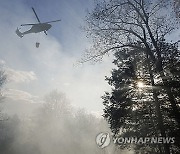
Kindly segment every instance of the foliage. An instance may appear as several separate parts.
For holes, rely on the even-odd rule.
[[[29,117],[23,116],[16,117],[18,116],[11,117],[0,126],[0,151],[4,154],[33,154],[31,153],[40,154],[55,154],[59,153],[74,154],[97,154],[101,153],[102,149],[99,149],[95,142],[95,138],[98,133],[102,131],[107,131],[107,128],[105,122],[98,118],[88,113],[84,110],[75,110],[72,106],[68,101],[66,97],[63,93],[57,91],[53,91],[45,96],[45,101],[33,115]]]
[[[176,134],[179,132],[180,124],[179,117],[180,113],[179,106],[179,77],[177,73],[179,69],[179,52],[175,42],[175,44],[165,42],[164,38],[178,27],[178,21],[176,20],[171,1],[163,0],[109,0],[98,2],[94,10],[88,14],[87,21],[87,29],[88,36],[92,37],[94,41],[92,47],[88,52],[87,57],[85,57],[84,61],[101,58],[107,53],[111,52],[115,53],[116,58],[114,63],[119,68],[112,71],[112,76],[106,79],[113,88],[111,93],[105,92],[107,93],[103,96],[105,108],[104,111],[104,116],[110,124],[111,129],[115,135],[119,135],[121,130],[125,135],[150,136],[166,136]],[[170,146],[170,145],[165,144],[158,146],[147,146],[148,150],[144,147],[137,147],[137,150],[145,148],[148,152],[149,147],[152,153],[156,152],[169,154],[170,151],[177,152],[178,144]],[[142,88],[138,87],[138,81],[144,82],[146,86]],[[173,69],[175,70],[173,74]]]
[[[109,0],[107,1],[102,1],[97,3],[95,8],[92,12],[88,14],[87,19],[87,27],[86,25],[87,36],[93,38],[93,45],[82,60],[84,62],[94,59],[95,61],[102,58],[106,54],[112,51],[116,52],[120,49],[129,47],[130,48],[140,48],[145,47],[148,54],[154,61],[156,57],[151,50],[151,46],[157,50],[154,52],[158,52],[157,43],[158,40],[178,27],[177,21],[174,17],[172,6],[171,2],[167,0]],[[137,42],[143,45],[137,47]]]
[[[156,67],[153,63],[148,60],[148,56],[142,51],[125,49],[115,53],[115,59],[113,62],[117,67],[117,69],[113,69],[111,77],[106,77],[106,79],[112,87],[112,93],[106,92],[103,97],[103,103],[105,107],[104,112],[104,116],[110,125],[110,127],[115,137],[123,136],[128,137],[144,137],[163,136],[162,130],[159,126],[159,116],[161,113],[163,126],[165,129],[165,135],[171,137],[176,137],[176,141],[175,144],[171,145],[171,150],[175,152],[179,151],[179,137],[178,137],[180,126],[179,128],[178,119],[179,114],[177,116],[173,111],[173,109],[167,95],[167,89],[173,89],[173,93],[174,97],[178,100],[180,95],[179,90],[180,89],[179,82],[179,73],[177,73],[179,68],[178,64],[179,62],[179,56],[178,58],[180,52],[175,44],[166,43],[163,41],[159,42],[159,47],[161,44],[163,64],[163,68],[166,73],[166,81],[165,85],[158,77],[159,73],[156,71]],[[158,145],[148,145],[136,145],[136,147],[133,145],[121,145],[121,148],[135,148],[136,151],[141,150],[146,150],[152,153],[160,153],[164,149]],[[156,81],[154,85],[152,85],[151,80],[152,71],[153,71],[154,79],[152,79]],[[138,87],[138,82],[140,81],[144,83],[144,87]],[[157,114],[157,102],[160,104],[160,109]],[[156,91],[158,100],[156,100],[154,94]],[[178,108],[179,100],[176,108],[179,113],[180,109]],[[175,70],[172,73],[171,69]]]

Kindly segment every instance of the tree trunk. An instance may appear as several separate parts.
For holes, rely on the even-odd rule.
[[[158,100],[158,95],[155,89],[153,88],[152,88],[154,101],[155,101],[155,106],[157,117],[158,126],[162,137],[166,137],[165,128],[164,130],[163,118],[161,112],[160,104]],[[153,87],[155,86],[154,82],[153,73],[150,66],[150,62],[147,54],[148,69],[149,69],[150,78],[152,87]],[[165,154],[170,154],[170,149],[168,144],[163,143],[164,153]],[[161,152],[161,149],[160,150]]]

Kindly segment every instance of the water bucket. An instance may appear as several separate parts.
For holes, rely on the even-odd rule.
[[[40,43],[38,42],[36,42],[36,48],[39,48]]]

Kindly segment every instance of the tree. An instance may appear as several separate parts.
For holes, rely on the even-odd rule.
[[[174,0],[174,10],[176,14],[176,17],[179,18],[180,18],[180,1],[178,0]]]
[[[0,93],[1,97],[0,100],[2,97],[2,89],[6,81],[7,77],[7,75],[6,75],[4,70],[1,68],[0,71]]]
[[[66,116],[71,113],[71,107],[69,102],[64,93],[59,92],[56,90],[53,91],[49,93],[49,94],[45,96],[45,103],[44,103],[42,111],[50,117],[55,116],[53,117],[58,118]]]
[[[111,93],[106,92],[103,97],[104,101],[103,103],[105,107],[104,112],[104,116],[107,120],[115,137],[122,135],[127,137],[132,136],[146,137],[159,136],[172,136],[176,137],[176,143],[170,146],[166,144],[162,147],[161,145],[136,145],[136,151],[141,150],[149,151],[151,153],[167,153],[170,151],[169,148],[174,152],[180,151],[179,147],[179,138],[177,137],[179,133],[179,128],[176,118],[172,113],[172,107],[167,99],[167,95],[165,91],[164,92],[165,87],[171,88],[175,90],[175,91],[179,91],[180,87],[178,86],[179,82],[179,78],[177,76],[177,70],[180,67],[171,67],[178,64],[178,56],[180,52],[177,50],[177,46],[161,41],[161,48],[164,47],[163,60],[163,64],[164,68],[167,72],[173,68],[176,73],[176,77],[172,78],[173,77],[167,74],[168,81],[166,85],[162,85],[162,81],[156,78],[156,83],[152,86],[151,78],[151,74],[154,70],[153,65],[148,62],[148,58],[146,54],[142,52],[135,50],[122,50],[114,54],[116,58],[113,63],[118,67],[112,71],[112,76],[106,79],[113,88]],[[180,94],[174,93],[172,94],[176,94],[176,98],[179,98]],[[172,86],[173,82],[176,85]],[[120,146],[123,148],[125,146]]]
[[[16,115],[12,117],[7,120],[5,120],[1,121],[0,130],[0,150],[3,154],[7,154],[14,153],[16,154],[16,152],[12,150],[14,142],[15,141],[17,136],[16,135],[20,133],[19,129],[20,119],[16,116],[18,115]]]
[[[106,92],[103,97],[104,101],[103,103],[105,106],[104,112],[104,116],[107,120],[111,127],[112,132],[114,133],[114,137],[119,137],[119,135],[123,135],[125,137],[135,136],[138,137],[144,137],[159,136],[159,130],[157,127],[157,120],[156,122],[157,117],[155,111],[151,88],[148,86],[150,82],[149,79],[150,78],[147,69],[147,64],[143,57],[147,55],[140,55],[137,51],[131,50],[133,51],[123,50],[115,54],[116,58],[113,63],[117,65],[118,69],[114,69],[112,72],[112,76],[106,79],[113,88],[111,93]],[[150,146],[151,150],[155,153],[156,150],[159,150],[157,146]],[[145,145],[144,147],[140,147],[136,149],[136,151],[145,148],[146,150],[149,148],[149,145]],[[143,86],[138,84],[143,83],[148,87]],[[126,147],[132,147],[132,145],[126,145]],[[124,148],[124,144],[120,147]]]
[[[166,83],[165,74],[163,70],[162,61],[161,49],[159,48],[158,43],[164,37],[175,29],[177,24],[176,19],[169,15],[171,14],[166,15],[167,11],[172,10],[170,1],[164,0],[157,0],[153,1],[149,0],[113,0],[109,1],[105,1],[97,4],[93,12],[88,14],[87,21],[88,25],[87,27],[87,31],[90,36],[94,38],[94,42],[93,49],[87,53],[87,57],[83,60],[86,61],[98,58],[111,51],[117,51],[123,48],[139,49],[139,51],[145,51],[148,56],[153,63],[155,63],[158,72],[164,83]],[[178,116],[179,114],[176,108],[177,108],[177,102],[173,96],[171,90],[166,90],[169,98],[174,111]],[[141,46],[137,45],[141,43]]]
[[[164,0],[154,0],[156,1],[148,0],[111,0],[107,1],[99,2],[91,13],[88,14],[87,22],[88,24],[87,31],[90,36],[94,38],[94,44],[92,49],[95,49],[87,53],[87,59],[84,59],[84,61],[90,60],[94,58],[98,58],[111,51],[118,52],[125,48],[131,50],[138,50],[140,54],[145,53],[145,56],[148,67],[149,75],[149,81],[151,84],[151,86],[156,86],[155,77],[158,76],[162,82],[161,87],[167,98],[175,118],[179,125],[179,118],[180,113],[179,111],[177,98],[174,94],[173,87],[165,88],[168,82],[166,76],[165,67],[167,67],[163,65],[163,52],[164,48],[161,48],[160,44],[166,35],[173,31],[176,27],[176,21],[174,17],[167,13],[163,13],[172,9],[170,1]],[[158,98],[160,94],[157,90],[152,89],[152,93],[156,112],[157,120],[157,124],[161,135],[166,137],[166,132],[164,128],[162,109],[161,103]],[[165,153],[169,153],[169,147],[165,145],[164,148]]]
[[[3,96],[2,89],[6,81],[7,77],[7,76],[2,68],[0,70],[0,103],[1,103],[4,97]],[[1,108],[0,111],[0,121],[3,121],[4,120],[4,116],[1,112]]]
[[[174,24],[175,20],[169,16],[164,14],[164,10],[167,14],[166,10],[170,11],[170,2],[166,0],[157,0],[153,1],[149,0],[113,0],[107,1],[99,2],[92,13],[89,13],[87,19],[87,25],[86,29],[88,34],[94,39],[94,46],[92,47],[93,51],[91,50],[86,57],[90,59],[100,57],[109,52],[115,50],[126,47],[135,48],[139,48],[139,46],[136,46],[136,42],[140,42],[146,49],[147,54],[150,55],[153,60],[156,58],[151,50],[152,45],[158,53],[157,41],[175,28]],[[83,60],[89,60],[85,59]]]
[[[55,90],[51,92],[45,96],[45,101],[44,103],[37,112],[34,117],[32,117],[30,123],[29,121],[31,127],[27,129],[23,135],[21,140],[22,142],[24,138],[24,144],[23,149],[20,148],[21,151],[25,151],[26,153],[30,152],[47,154],[52,153],[80,154],[87,153],[85,154],[99,153],[100,150],[96,144],[94,140],[96,136],[100,131],[99,128],[107,126],[99,120],[99,119],[88,113],[84,110],[80,110],[76,111],[71,105],[64,94]],[[29,125],[25,124],[25,128]],[[21,144],[17,146],[23,145],[20,141]],[[31,152],[31,146],[33,150]],[[100,127],[95,127],[98,125]]]

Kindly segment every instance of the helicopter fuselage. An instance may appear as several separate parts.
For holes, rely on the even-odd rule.
[[[33,25],[29,31],[28,29],[29,33],[38,33],[44,31],[48,31],[52,26],[50,24],[46,23],[40,23]]]
[[[28,30],[24,32],[20,32],[18,28],[17,27],[16,33],[18,36],[22,38],[25,34],[34,33],[44,32],[42,31],[46,32],[47,31],[52,27],[51,24],[45,23],[39,23],[37,24],[33,24],[31,28]]]
[[[32,9],[37,19],[37,21],[40,23],[33,24],[29,23],[31,24],[23,24],[20,26],[32,26],[29,30],[22,32],[18,30],[22,28],[17,28],[16,30],[16,34],[20,37],[22,38],[25,34],[34,33],[44,32],[47,36],[47,31],[52,27],[50,23],[49,25],[49,23],[61,21],[62,20],[56,20],[45,22],[44,23],[40,22],[40,20],[36,13],[34,8],[32,6]]]

